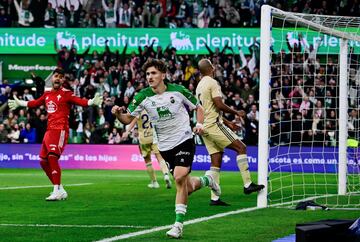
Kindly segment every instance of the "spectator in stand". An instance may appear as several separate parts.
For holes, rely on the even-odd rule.
[[[79,27],[78,25],[79,25],[80,14],[82,9],[80,8],[77,9],[79,10],[75,10],[75,6],[74,5],[70,5],[69,9],[67,8],[65,8],[66,24],[66,25],[68,28],[72,28]]]
[[[105,1],[106,0],[102,0],[102,4],[103,8],[105,11],[105,17],[106,27],[108,28],[112,28],[116,27],[116,13],[118,6],[117,7],[118,2],[117,0],[113,0],[115,1],[115,5],[111,0],[108,1],[108,6]],[[137,26],[140,27],[142,26]]]
[[[44,27],[47,28],[55,28],[56,26],[56,12],[51,3],[49,2],[45,11],[44,22]]]
[[[25,128],[22,129],[20,133],[20,141],[24,143],[29,143],[31,144],[36,143],[36,132],[34,128],[32,128],[30,123],[26,123],[26,124]]]
[[[121,138],[120,134],[116,128],[113,128],[111,133],[110,134],[108,138],[108,144],[119,144],[121,142]]]
[[[64,7],[60,6],[57,8],[56,21],[56,27],[61,28],[63,28],[67,27],[66,24],[67,21],[66,18]]]
[[[33,81],[34,81],[36,90],[35,94],[35,98],[39,98],[44,92],[45,85],[45,81],[39,76],[36,76],[34,72],[31,72],[31,76]],[[24,95],[25,97],[25,94]]]
[[[132,26],[131,22],[132,20],[132,14],[133,16],[132,10],[133,9],[129,8],[129,4],[126,2],[125,2],[120,5],[118,12],[118,25],[116,26],[124,28],[128,28]],[[121,0],[117,0],[119,1]]]
[[[34,100],[34,98],[32,94],[30,92],[28,88],[27,88],[25,89],[24,90],[24,95],[23,96],[25,101],[29,101]]]
[[[13,1],[17,12],[18,18],[18,23],[19,27],[30,27],[30,25],[34,20],[33,14],[30,12],[29,7],[29,3],[26,1],[21,1],[20,4],[16,1],[18,0],[15,0]]]
[[[8,134],[9,134],[7,129],[5,125],[1,123],[0,126],[0,143],[5,144],[3,143],[8,143]]]
[[[8,133],[7,137],[10,141],[12,143],[20,143],[20,128],[18,124],[15,124],[11,126],[11,130],[9,134]]]
[[[147,7],[146,9],[145,7],[145,16],[147,16],[147,27],[152,28],[158,28],[160,24],[160,19],[163,13],[163,11],[161,7],[159,8],[160,10],[159,12],[155,6],[152,7],[151,8],[149,13],[146,12]]]
[[[225,13],[227,24],[228,27],[239,27],[240,19],[240,15],[238,11],[232,6],[230,1],[227,1],[225,5],[224,11]]]

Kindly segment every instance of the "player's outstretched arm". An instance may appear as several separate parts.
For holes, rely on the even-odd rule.
[[[10,109],[10,110],[14,110],[18,108],[19,107],[27,107],[27,103],[29,102],[23,100],[19,100],[16,95],[13,96],[14,99],[12,100],[8,100],[8,105]]]
[[[111,111],[114,116],[116,116],[116,117],[121,123],[126,124],[126,125],[131,123],[135,117],[131,115],[129,114],[131,113],[123,113],[124,109],[123,107],[118,107],[120,106],[115,105],[112,109]]]

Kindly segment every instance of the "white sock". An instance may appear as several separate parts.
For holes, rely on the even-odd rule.
[[[212,166],[210,168],[210,173],[214,179],[214,181],[220,185],[220,168]],[[213,191],[211,191],[211,200],[215,201],[219,200],[220,197],[216,195],[215,195]]]
[[[241,174],[244,186],[245,187],[247,188],[251,183],[251,178],[249,170],[248,160],[247,159],[247,155],[245,154],[241,154],[236,157],[237,161],[237,164]]]

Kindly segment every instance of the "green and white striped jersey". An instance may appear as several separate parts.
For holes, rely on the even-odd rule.
[[[198,104],[197,100],[191,92],[182,85],[170,84],[166,84],[167,88],[165,92],[159,95],[154,92],[150,87],[142,90],[135,96],[128,108],[128,112],[133,116],[139,116],[142,110],[146,110],[154,127],[159,150],[162,151],[166,151],[171,149],[193,136],[192,133],[188,111],[184,105],[188,106],[191,110],[195,109]]]

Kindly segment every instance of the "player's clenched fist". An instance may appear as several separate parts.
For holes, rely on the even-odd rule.
[[[111,111],[113,115],[121,114],[123,112],[124,108],[122,107],[120,107],[116,105],[112,107]]]

